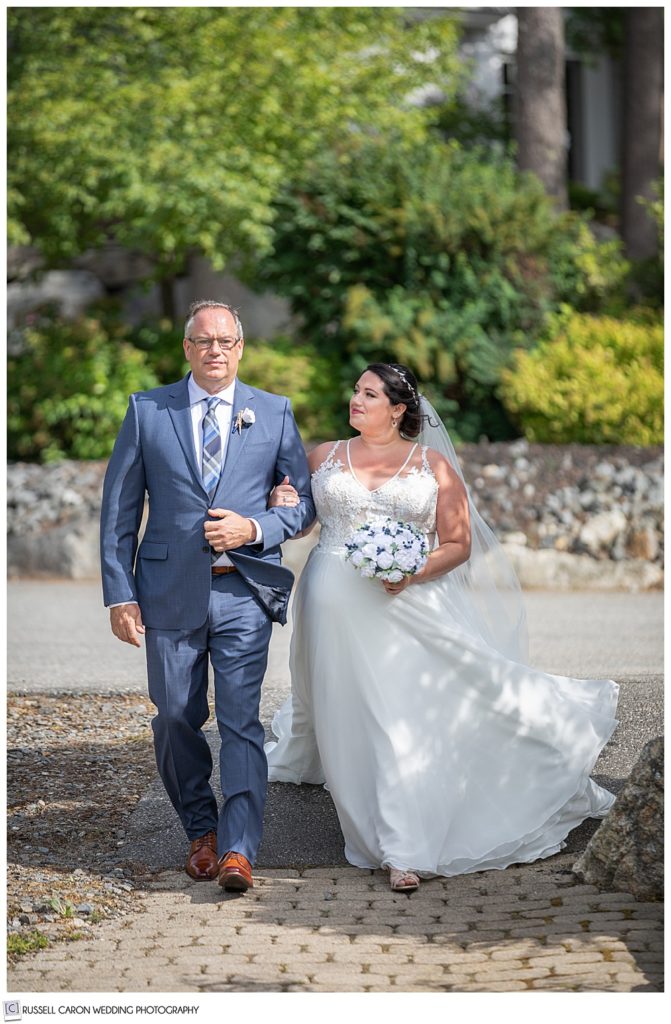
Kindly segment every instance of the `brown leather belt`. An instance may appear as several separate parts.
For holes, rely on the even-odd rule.
[[[232,566],[213,566],[211,570],[213,575],[224,575],[232,573],[237,572],[236,567]]]

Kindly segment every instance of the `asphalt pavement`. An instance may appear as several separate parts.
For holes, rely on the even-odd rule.
[[[144,691],[146,687],[144,652],[116,640],[109,629],[109,613],[103,606],[99,581],[21,580],[8,583],[8,683],[10,690],[57,690]],[[550,672],[588,678],[640,679],[660,676],[663,670],[663,596],[661,592],[630,593],[612,592],[527,592],[525,598],[529,623],[531,663]],[[275,625],[264,691],[268,701],[289,691],[288,658],[291,622],[285,627]]]

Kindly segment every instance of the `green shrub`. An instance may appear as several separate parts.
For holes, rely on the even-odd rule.
[[[353,382],[369,363],[380,359],[403,363],[412,367],[421,383],[421,390],[434,405],[456,441],[473,440],[483,433],[496,437],[510,435],[512,427],[500,405],[491,401],[491,396],[500,376],[502,355],[506,348],[492,344],[492,338],[486,336],[479,321],[477,303],[455,308],[444,300],[435,305],[427,294],[413,294],[399,287],[392,289],[379,300],[362,284],[348,290],[343,326],[348,338],[348,359],[346,365]]]
[[[17,352],[8,359],[8,459],[47,462],[63,458],[94,459],[109,457],[131,392],[156,386],[158,380],[147,364],[147,357],[125,340],[121,327],[112,333],[97,319],[90,317],[67,321],[48,311],[32,317],[23,330]]]
[[[513,349],[528,346],[542,333],[547,316],[567,302],[589,311],[617,301],[628,269],[618,242],[598,243],[581,217],[574,213],[558,215],[537,179],[517,172],[510,158],[437,141],[412,149],[388,138],[366,140],[337,152],[327,151],[278,202],[273,255],[262,264],[262,283],[287,297],[308,341],[341,359],[343,384],[350,384],[366,361],[399,359],[411,366],[462,440],[476,440],[482,432],[495,439],[512,436],[513,428],[497,394],[501,369],[509,363]]]
[[[321,354],[311,345],[298,345],[289,337],[280,337],[271,341],[251,340],[246,343],[239,372],[242,379],[252,386],[289,397],[303,440],[325,440],[339,433],[341,407],[343,405],[337,365],[332,358]]]
[[[514,367],[502,372],[501,396],[505,407],[529,440],[536,442],[651,445],[663,443],[663,327],[659,317],[647,310],[635,310],[625,319],[588,315],[565,309],[551,321],[547,335],[532,352],[520,350],[515,354]]]
[[[168,384],[180,379],[188,372],[189,366],[185,358],[183,349],[184,327],[182,322],[174,326],[168,319],[155,322],[146,322],[135,327],[126,328],[128,340],[132,345],[146,354],[148,363],[161,384]]]

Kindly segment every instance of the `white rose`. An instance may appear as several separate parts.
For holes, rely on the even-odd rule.
[[[253,424],[255,421],[255,413],[250,408],[245,408],[242,412],[242,421],[247,424]]]
[[[391,554],[386,551],[384,551],[377,556],[377,562],[378,566],[382,569],[389,569],[393,564],[394,560]]]
[[[359,567],[364,561],[364,557],[361,551],[356,550],[352,555],[350,560],[355,567]]]
[[[385,574],[385,578],[390,582],[396,583],[402,581],[404,575],[401,571],[397,570],[393,570]]]

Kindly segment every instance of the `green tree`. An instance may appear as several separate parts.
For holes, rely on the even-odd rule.
[[[576,8],[570,9],[567,25],[567,37],[572,48],[589,61],[606,54],[614,60],[622,82],[621,125],[621,179],[619,183],[620,229],[629,259],[642,262],[634,278],[632,290],[638,300],[662,297],[661,258],[654,208],[663,161],[664,21],[663,7]]]
[[[565,69],[564,18],[561,7],[517,7],[518,35],[517,49],[515,131],[518,147],[518,165],[521,170],[530,171],[537,175],[561,210],[568,207],[567,186]]]
[[[183,271],[190,252],[201,251],[217,269],[269,248],[274,198],[289,176],[312,155],[347,134],[393,131],[419,144],[432,113],[408,102],[409,93],[432,82],[448,93],[457,84],[456,27],[450,18],[408,19],[401,8],[111,7],[9,8],[9,243],[37,245],[49,266],[65,265],[78,255],[111,239],[152,259],[156,279],[169,279]]]

